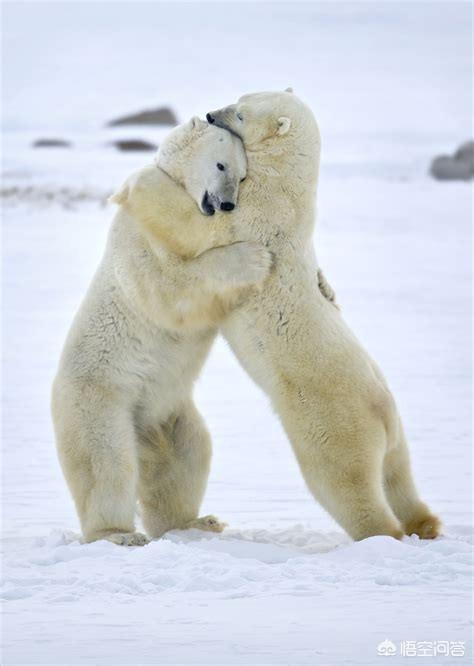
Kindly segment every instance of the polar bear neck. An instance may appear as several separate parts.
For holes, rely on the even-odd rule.
[[[285,235],[304,245],[311,239],[316,222],[317,188],[319,165],[319,152],[306,149],[297,149],[281,143],[271,146],[259,146],[255,149],[247,149],[247,179],[243,185],[239,199],[243,206],[258,203],[257,207],[265,214],[271,227],[279,227],[278,219],[284,219]],[[278,200],[278,210],[274,207]],[[263,224],[262,231],[267,226]]]
[[[285,191],[289,197],[300,200],[309,197],[313,201],[316,195],[319,170],[319,146],[314,147],[295,141],[291,136],[288,140],[266,141],[254,146],[246,146],[247,162],[247,173],[257,182],[261,182],[262,188],[270,187],[274,188],[279,180],[281,189]]]
[[[256,238],[270,247],[277,253],[283,252],[285,247],[298,247],[304,252],[311,247],[316,218],[316,200],[321,140],[316,122],[306,123],[301,122],[292,126],[286,135],[269,137],[255,144],[245,144],[247,159],[247,177],[240,190],[238,206],[247,211],[244,223],[252,237]]]
[[[275,252],[280,251],[279,245],[289,243],[302,248],[311,247],[316,220],[316,210],[317,169],[309,169],[303,178],[294,177],[309,159],[305,156],[300,156],[281,167],[267,151],[248,151],[247,177],[242,186],[239,196],[239,207],[252,213],[245,218],[253,236],[273,248]],[[237,226],[241,231],[240,219]]]

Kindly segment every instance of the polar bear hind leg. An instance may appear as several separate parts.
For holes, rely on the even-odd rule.
[[[419,498],[412,475],[407,444],[403,432],[401,432],[397,446],[387,452],[384,463],[384,471],[385,491],[390,504],[394,512],[400,520],[407,535],[416,534],[422,539],[432,539],[440,535],[442,525],[440,519],[432,513],[426,505]]]
[[[335,411],[331,416],[328,412],[324,419],[322,410],[318,416],[318,423],[308,430],[307,424],[314,420],[311,412],[305,417],[291,409],[286,412],[285,426],[307,485],[313,495],[355,541],[377,535],[387,535],[401,540],[404,532],[385,495],[383,484],[383,466],[386,443],[385,430],[382,423],[369,423],[364,419],[351,419],[344,424]]]
[[[369,453],[361,463],[346,464],[330,463],[324,464],[324,472],[320,474],[320,469],[317,463],[311,468],[302,469],[308,485],[323,506],[355,541],[378,535],[387,535],[400,540],[404,533],[397,518],[389,505],[383,490],[382,475],[382,461]]]
[[[134,524],[136,501],[137,466],[135,449],[136,441],[132,420],[118,397],[112,393],[90,385],[81,389],[62,384],[53,390],[53,417],[56,431],[59,456],[64,473],[75,502],[83,533],[83,541],[88,542],[104,539],[120,545],[141,546],[149,541],[144,535],[135,531]]]
[[[156,427],[139,428],[139,481],[138,492],[141,506],[142,520],[147,533],[151,538],[158,538],[169,530],[195,528],[208,531],[221,532],[225,525],[213,516],[197,517],[207,483],[211,457],[211,443],[210,436],[200,415],[192,402],[188,401],[166,424]]]

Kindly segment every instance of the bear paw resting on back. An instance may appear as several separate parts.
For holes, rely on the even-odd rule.
[[[148,314],[155,312],[154,319],[162,324],[177,328],[215,326],[248,292],[249,287],[259,287],[267,275],[271,265],[271,255],[263,245],[254,241],[239,240],[238,218],[227,213],[236,207],[240,181],[246,177],[246,157],[241,141],[224,130],[212,127],[195,117],[188,124],[177,128],[163,141],[156,164],[145,167],[128,178],[122,188],[109,200],[122,206],[145,236],[165,271],[172,277],[166,289],[161,289],[159,294],[143,284],[139,298]]]
[[[148,536],[157,538],[170,529],[197,528],[219,532],[224,526],[212,516],[198,517],[208,477],[211,454],[210,436],[192,400],[193,386],[218,330],[213,326],[245,292],[262,283],[269,271],[272,255],[259,242],[234,242],[230,215],[226,212],[206,217],[198,209],[200,205],[208,215],[218,203],[229,204],[236,201],[240,179],[245,175],[245,156],[241,143],[224,131],[193,122],[176,130],[165,143],[167,169],[192,191],[194,200],[162,170],[151,166],[130,178],[114,199],[121,205],[112,223],[105,254],[69,332],[53,387],[52,408],[59,458],[79,515],[84,541],[107,539],[119,545],[143,546],[148,538],[135,531],[135,507],[139,499],[142,521]],[[216,163],[228,164],[230,178],[221,179]]]

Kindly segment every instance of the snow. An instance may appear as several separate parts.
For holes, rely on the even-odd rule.
[[[10,573],[4,596],[10,602],[6,628],[28,609],[37,608],[33,623],[21,619],[29,641],[25,643],[25,633],[16,637],[14,654],[27,663],[71,663],[91,663],[309,663],[340,664],[345,657],[350,664],[372,663],[375,646],[388,635],[394,641],[414,636],[413,623],[420,613],[428,632],[418,638],[464,637],[460,613],[467,610],[468,593],[459,594],[460,583],[467,583],[470,573],[470,546],[460,534],[428,544],[412,538],[400,544],[387,537],[374,537],[363,542],[336,547],[344,539],[296,527],[288,530],[230,530],[220,538],[204,538],[194,531],[173,534],[142,549],[120,549],[104,541],[83,547],[70,534],[58,533],[17,544],[5,561]],[[443,595],[443,608],[432,603],[433,585],[437,596]],[[399,614],[401,604],[407,609]]]
[[[470,7],[466,4],[313,4],[273,5],[269,24],[268,6],[230,4],[219,14],[216,5],[194,5],[77,3],[5,5],[3,181],[4,318],[2,492],[3,656],[4,664],[378,664],[377,645],[388,638],[399,648],[400,641],[465,641],[465,657],[411,658],[411,663],[471,663],[472,494],[471,489],[471,187],[465,183],[436,183],[426,173],[433,154],[452,150],[471,134]],[[105,542],[80,545],[74,508],[57,463],[49,411],[49,391],[62,344],[73,315],[100,258],[113,210],[103,200],[131,171],[151,159],[146,154],[118,154],[109,144],[115,137],[137,137],[159,142],[164,130],[102,127],[109,118],[148,106],[170,103],[182,119],[232,101],[242,92],[290,85],[312,105],[321,123],[323,145],[316,251],[350,324],[383,369],[396,396],[410,442],[414,471],[422,496],[445,521],[445,536],[431,543],[408,537],[401,543],[381,536],[354,544],[308,494],[284,434],[264,395],[251,383],[222,341],[218,340],[196,389],[196,399],[215,441],[213,467],[202,512],[215,514],[230,525],[221,536],[194,531],[174,532],[144,548],[122,549]],[[32,150],[31,141],[44,135],[70,139],[74,149]],[[389,662],[406,663],[400,653]]]

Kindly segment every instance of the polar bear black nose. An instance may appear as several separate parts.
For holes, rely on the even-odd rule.
[[[235,208],[235,204],[234,204],[231,202],[224,202],[220,204],[220,209],[224,211],[231,211]]]
[[[208,113],[206,114],[206,118],[208,122],[208,123],[213,124],[215,122],[215,118],[210,114],[212,113]]]

